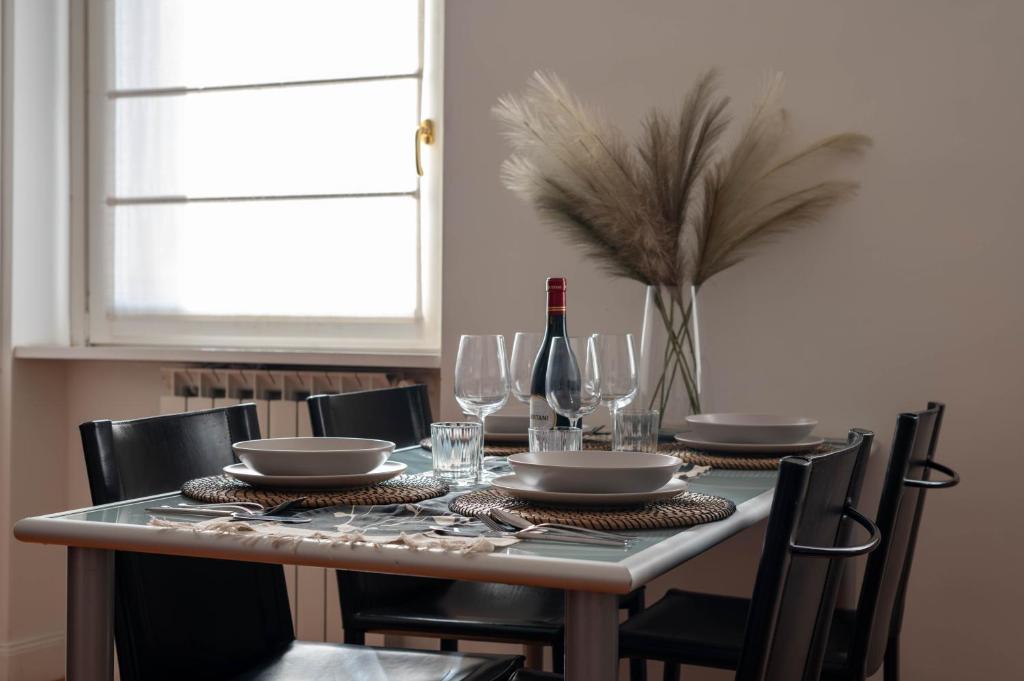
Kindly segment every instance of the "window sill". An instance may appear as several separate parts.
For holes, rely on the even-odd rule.
[[[440,367],[440,355],[428,353],[358,353],[318,350],[276,350],[233,348],[207,348],[144,346],[76,346],[27,345],[14,347],[15,359],[32,359],[78,361],[84,360],[154,362],[176,362],[222,364],[240,364],[393,368],[417,368],[432,369]]]

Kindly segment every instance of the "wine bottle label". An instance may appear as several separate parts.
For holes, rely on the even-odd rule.
[[[555,414],[545,399],[539,396],[535,395],[530,398],[530,428],[545,428],[549,429],[555,427]]]

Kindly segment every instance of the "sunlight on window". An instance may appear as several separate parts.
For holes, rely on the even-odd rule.
[[[416,126],[417,80],[404,79],[372,82],[202,93],[180,96],[120,99],[116,103],[116,195],[122,197],[183,195],[195,197],[415,191],[415,170],[410,158],[412,133]]]
[[[418,124],[421,75],[420,2],[408,0],[115,0],[113,13],[114,45],[108,110],[113,166],[103,177],[113,179],[106,198],[111,239],[108,311],[112,317],[255,320],[283,318],[415,320],[422,314],[418,182],[412,159],[413,132]]]
[[[417,282],[416,201],[410,197],[182,204],[163,206],[121,206],[116,209],[115,256],[115,312],[236,316],[412,318],[417,311]]]
[[[115,85],[117,89],[192,87],[313,80],[347,77],[411,74],[419,68],[418,2],[409,0],[117,0],[115,15],[116,54]]]

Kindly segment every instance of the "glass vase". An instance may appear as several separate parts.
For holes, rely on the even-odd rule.
[[[662,430],[686,431],[685,418],[688,414],[701,413],[701,371],[698,323],[697,292],[691,285],[679,289],[649,285],[645,292],[644,316],[641,340],[639,369],[640,389],[635,405],[659,410],[662,415]]]

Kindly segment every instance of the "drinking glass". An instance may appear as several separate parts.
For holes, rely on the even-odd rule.
[[[660,422],[660,414],[658,410],[652,409],[620,409],[614,412],[613,437],[612,450],[616,451],[657,453]]]
[[[479,418],[481,427],[480,450],[480,470],[483,475],[483,451],[486,416],[504,407],[508,399],[510,384],[503,335],[462,335],[460,342],[455,369],[455,385],[454,389],[456,400],[463,411]]]
[[[597,351],[599,369],[601,377],[602,392],[601,401],[608,408],[610,420],[614,429],[616,411],[632,403],[638,392],[639,381],[635,356],[633,334],[594,334]]]
[[[469,485],[477,481],[481,466],[480,462],[482,434],[482,427],[480,423],[472,422],[439,422],[431,424],[431,434],[433,469],[434,475],[456,485]]]
[[[568,451],[582,451],[582,428],[560,426],[551,428],[529,428],[529,452]]]
[[[544,333],[534,332],[516,332],[510,362],[511,388],[512,393],[520,402],[529,403],[531,396],[534,365],[544,337]]]
[[[552,339],[546,378],[547,401],[553,410],[569,420],[572,427],[578,427],[582,417],[595,411],[601,399],[601,382],[594,339],[588,337],[582,364],[578,363],[577,355],[584,350],[578,347],[579,339],[575,338],[557,337]]]
[[[613,417],[613,412],[631,403],[638,393],[638,375],[635,357],[633,334],[593,334],[597,352],[597,361],[601,379],[601,401],[609,410],[609,415]]]

